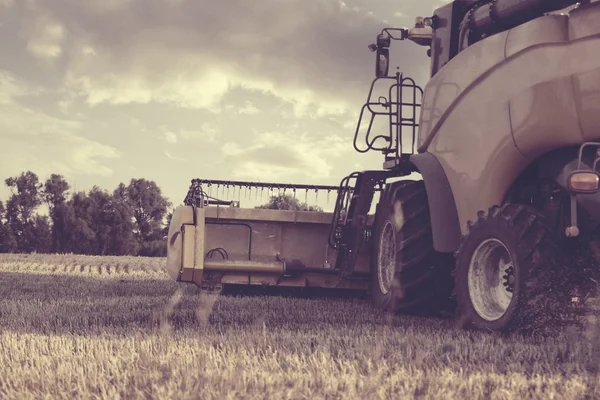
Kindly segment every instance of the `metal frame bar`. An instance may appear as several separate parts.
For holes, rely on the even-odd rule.
[[[355,150],[360,153],[365,153],[371,150],[380,151],[387,155],[393,152],[395,159],[400,160],[404,154],[414,154],[419,123],[417,121],[417,111],[422,105],[418,99],[418,95],[423,98],[423,89],[411,78],[405,77],[398,71],[393,77],[389,76],[375,78],[372,82],[366,102],[361,109],[354,136],[353,145]],[[381,134],[371,138],[374,120],[378,116],[387,116],[389,121],[388,135]],[[379,96],[377,103],[372,100],[375,84],[380,80],[390,80],[394,81],[388,89],[388,99]],[[404,153],[402,135],[404,126],[412,129],[412,148],[410,152]],[[359,132],[363,124],[365,109],[371,114],[364,138],[365,147],[359,146]],[[404,89],[412,89],[412,102],[405,100]],[[403,107],[412,107],[413,112],[409,118],[403,115]],[[388,143],[386,147],[375,146],[375,142],[379,139],[383,139]],[[384,107],[385,111],[377,111],[374,106]],[[387,100],[382,103],[381,98]]]

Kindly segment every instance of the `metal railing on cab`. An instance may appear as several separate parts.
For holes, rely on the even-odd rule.
[[[398,71],[394,76],[387,76],[375,78],[372,82],[366,102],[361,109],[354,137],[354,149],[360,153],[365,153],[372,150],[382,152],[385,156],[387,161],[393,159],[401,160],[403,155],[414,154],[418,129],[418,112],[421,106],[423,91],[412,78],[405,77]],[[388,128],[386,133],[381,133],[373,136],[373,125],[377,117],[386,116],[388,120]],[[377,83],[384,80],[391,81],[386,96],[379,96],[376,101],[374,90]],[[365,118],[365,112],[369,112],[370,116],[365,134],[361,135],[361,131]],[[405,143],[407,135],[411,140],[410,147]]]

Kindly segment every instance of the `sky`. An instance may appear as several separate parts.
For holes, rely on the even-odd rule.
[[[429,16],[437,6],[449,2],[438,0],[251,0],[0,0],[0,175],[2,180],[30,169],[44,181],[53,173],[63,174],[74,190],[89,190],[95,185],[110,191],[133,178],[153,179],[175,206],[181,204],[192,178],[243,180],[337,185],[344,176],[357,170],[382,168],[382,153],[357,154],[352,143],[356,122],[374,76],[374,55],[367,48],[383,27],[412,27],[416,16]],[[391,72],[396,68],[425,86],[429,75],[429,59],[424,48],[410,42],[395,42],[392,47]],[[0,199],[6,200],[11,192],[2,184]]]

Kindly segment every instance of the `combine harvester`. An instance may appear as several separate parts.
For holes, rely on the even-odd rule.
[[[173,279],[218,291],[224,285],[257,285],[368,290],[375,305],[392,312],[427,313],[443,310],[454,312],[466,326],[495,331],[518,330],[536,324],[546,324],[563,303],[570,303],[573,290],[586,291],[588,279],[568,280],[571,243],[578,240],[600,243],[600,176],[596,170],[600,152],[600,120],[600,1],[554,0],[456,0],[436,10],[431,18],[418,18],[414,29],[384,29],[369,48],[376,53],[376,77],[360,114],[353,145],[358,152],[380,151],[386,156],[382,169],[356,172],[343,179],[339,187],[194,180],[183,205],[174,211],[168,236],[167,270]],[[208,195],[216,185],[240,189],[326,190],[337,193],[334,213],[239,208]],[[403,74],[388,75],[389,49],[392,40],[410,40],[426,48],[431,61],[431,78],[423,90]],[[385,133],[372,137],[373,121],[380,117],[390,125]],[[373,89],[378,82],[387,82],[385,96],[376,96]],[[423,180],[402,179],[413,173],[419,173]],[[369,215],[374,198],[378,198],[374,215]],[[364,121],[369,127],[361,134]]]

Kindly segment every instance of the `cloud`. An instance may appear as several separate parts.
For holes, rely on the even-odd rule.
[[[113,169],[104,164],[102,160],[119,158],[119,153],[116,149],[71,133],[64,122],[47,116],[36,116],[32,114],[28,116],[33,124],[43,123],[51,129],[46,130],[46,134],[30,134],[26,141],[22,139],[29,134],[23,129],[7,135],[6,130],[7,126],[6,122],[0,123],[0,148],[11,149],[11,152],[0,158],[0,170],[14,174],[22,171],[31,170],[43,176],[55,173],[71,176],[75,174],[86,174],[107,177],[113,174]],[[13,121],[22,121],[21,117],[13,118]],[[6,114],[0,113],[3,119],[8,118]]]
[[[60,56],[63,51],[62,45],[65,38],[65,30],[63,25],[54,21],[46,15],[39,15],[32,23],[27,25],[28,30],[30,30],[29,37],[27,44],[27,50],[36,57],[42,59],[54,59]]]
[[[270,0],[232,0],[227,2],[146,0],[113,1],[99,0],[54,0],[36,3],[46,14],[51,15],[70,32],[70,46],[65,63],[66,86],[93,106],[101,104],[161,103],[190,108],[204,108],[218,113],[224,95],[236,87],[268,93],[294,105],[296,115],[314,114],[338,114],[356,109],[356,101],[364,97],[365,79],[372,76],[372,55],[365,47],[384,25],[370,14],[348,7],[339,0],[287,0],[274,3]],[[49,56],[59,54],[57,27],[38,51]],[[37,36],[30,32],[31,40]]]
[[[260,113],[261,110],[254,106],[251,102],[247,101],[244,107],[241,108],[237,111],[241,114],[248,115],[254,115]]]
[[[294,135],[271,132],[266,132],[257,135],[254,145],[243,147],[233,142],[226,142],[221,148],[226,163],[233,166],[232,173],[236,179],[246,179],[277,180],[283,177],[295,177],[306,180],[327,180],[331,178],[340,178],[334,172],[333,162],[338,161],[349,154],[352,150],[346,139],[333,135],[317,137],[308,134]]]
[[[165,155],[170,159],[175,161],[186,162],[188,161],[183,158],[171,155],[169,152],[165,152]]]
[[[205,140],[209,142],[215,143],[217,135],[217,129],[207,123],[203,123],[198,129],[182,129],[179,134],[181,138],[186,140],[199,139]]]
[[[112,175],[114,171],[103,162],[107,160],[120,158],[119,152],[112,147],[87,138],[81,135],[82,122],[78,120],[60,118],[29,107],[21,100],[24,96],[42,93],[40,89],[14,77],[14,76],[3,71],[0,75],[0,128],[0,148],[7,149],[0,158],[0,169],[6,176],[18,174],[23,171],[31,170],[42,176],[57,173],[69,176],[76,174],[86,174],[104,177]]]
[[[177,135],[175,133],[171,132],[165,132],[165,140],[169,143],[177,143],[178,139]]]
[[[7,106],[12,105],[17,97],[22,96],[29,94],[33,91],[32,88],[26,86],[24,82],[20,82],[11,74],[5,71],[0,71],[0,105]]]

